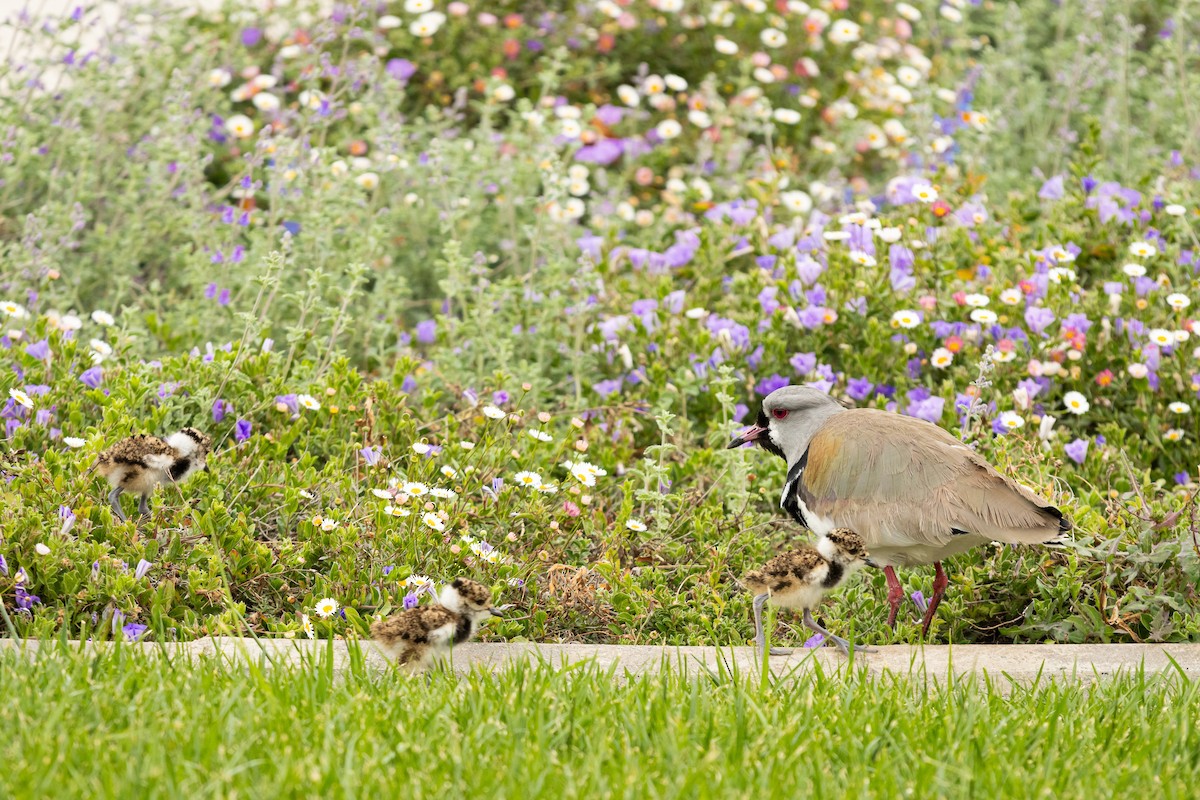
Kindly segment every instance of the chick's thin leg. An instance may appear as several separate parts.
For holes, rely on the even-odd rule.
[[[118,486],[111,491],[108,497],[111,507],[114,513],[121,522],[128,521],[121,507],[119,498],[122,492],[122,488]]]
[[[764,605],[769,598],[769,594],[762,594],[755,597],[753,605],[756,631],[755,641],[760,654],[766,655],[766,647],[765,634],[762,621],[762,610]],[[772,647],[769,654],[778,656],[791,654],[793,650],[786,648],[780,648]]]

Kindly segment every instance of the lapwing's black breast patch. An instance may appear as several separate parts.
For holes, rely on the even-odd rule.
[[[186,475],[191,465],[191,457],[183,457],[173,462],[169,470],[169,475],[172,480],[179,480],[182,476]]]
[[[839,562],[829,562],[828,567],[828,572],[822,583],[824,588],[831,588],[837,585],[841,580],[844,574],[844,568]]]
[[[805,451],[799,461],[789,469],[785,486],[781,500],[781,507],[796,521],[803,527],[809,528],[800,503],[800,485],[804,469],[806,468],[809,451]]]
[[[455,644],[460,644],[468,640],[471,634],[471,621],[465,615],[461,615],[458,619],[453,640]]]

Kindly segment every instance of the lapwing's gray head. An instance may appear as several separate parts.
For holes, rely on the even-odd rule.
[[[441,605],[474,620],[481,620],[491,616],[502,616],[502,609],[493,606],[491,591],[481,583],[466,578],[458,578],[444,587],[439,598]]]
[[[795,463],[805,452],[811,439],[830,416],[845,409],[834,399],[815,388],[799,386],[787,386],[776,390],[765,398],[755,424],[729,444],[729,449],[748,443],[756,443],[764,449],[781,457],[790,465]]]

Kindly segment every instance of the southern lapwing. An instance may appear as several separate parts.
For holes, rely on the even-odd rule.
[[[793,519],[820,535],[845,526],[861,535],[873,561],[883,568],[888,582],[889,624],[893,627],[904,593],[893,567],[935,564],[933,596],[924,609],[923,630],[926,634],[948,584],[941,560],[991,541],[1015,544],[1058,544],[1073,525],[1063,513],[1025,487],[1001,475],[981,457],[936,424],[875,409],[847,409],[821,391],[808,387],[786,386],[765,397],[755,425],[732,441],[730,448],[751,442],[786,460],[788,471],[780,505]]]
[[[140,495],[139,511],[143,516],[149,513],[149,497],[159,485],[171,482],[181,483],[197,471],[208,468],[206,461],[211,445],[211,438],[193,427],[186,427],[164,439],[145,434],[139,434],[126,438],[99,454],[94,468],[109,481],[112,490],[108,498],[115,515],[123,522],[127,519],[121,508],[119,497],[123,491]]]
[[[487,587],[470,579],[459,578],[443,588],[437,604],[413,608],[371,624],[371,635],[383,653],[410,672],[419,672],[448,656],[454,645],[466,642],[474,636],[480,624],[491,616],[501,616],[506,607],[493,607],[491,594]]]
[[[753,603],[757,646],[765,656],[766,644],[762,621],[762,607],[769,600],[773,604],[802,611],[804,624],[848,654],[851,646],[850,641],[832,634],[814,620],[811,613],[825,595],[843,582],[855,571],[866,564],[873,564],[860,536],[849,529],[836,529],[821,537],[814,548],[806,545],[774,557],[761,569],[749,572],[743,580],[744,585],[756,595]],[[772,647],[770,655],[788,655],[792,650]],[[870,652],[867,648],[857,647],[859,651]]]

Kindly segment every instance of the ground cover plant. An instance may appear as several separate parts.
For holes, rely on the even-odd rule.
[[[430,683],[366,668],[359,659],[340,676],[321,655],[298,667],[234,667],[206,660],[193,666],[120,650],[91,655],[66,650],[29,660],[9,650],[0,655],[0,706],[15,735],[0,739],[6,790],[19,797],[140,796],[350,797],[400,793],[434,797],[474,794],[539,797],[727,797],[786,791],[789,795],[833,797],[962,796],[1120,796],[1189,797],[1200,774],[1197,685],[1181,675],[1123,675],[1091,686],[1057,682],[1025,687],[994,683],[928,684],[917,677],[811,672],[776,682],[762,682],[757,676],[720,674],[692,680],[675,673],[622,679],[594,667],[554,670],[525,667],[455,679],[438,673]]]
[[[461,573],[484,581],[523,612],[488,629],[498,639],[741,644],[750,637],[750,599],[736,580],[799,532],[775,508],[784,468],[758,453],[722,450],[769,390],[792,381],[821,387],[852,404],[890,409],[944,425],[1073,516],[1078,533],[1061,551],[987,547],[959,558],[935,641],[1183,641],[1199,637],[1200,534],[1188,496],[1196,487],[1200,374],[1196,154],[1171,117],[1127,138],[1092,101],[1058,108],[1075,141],[1041,153],[1034,108],[1002,102],[995,80],[1035,85],[1045,69],[1014,72],[1009,32],[1034,23],[1008,3],[742,3],[450,4],[410,1],[198,14],[134,8],[102,36],[90,7],[48,22],[19,17],[4,83],[0,248],[2,448],[0,591],[10,635],[169,640],[237,629],[282,636],[364,636],[373,617],[432,599],[432,587]],[[188,424],[204,428],[217,442],[210,472],[157,495],[152,516],[139,524],[115,521],[90,466],[102,448],[133,432],[170,433]],[[1188,11],[1150,4],[1134,21],[1150,34],[1122,38],[1140,88],[1187,112],[1197,87],[1179,75],[1197,41]],[[830,600],[821,613],[866,643],[915,640],[915,618],[885,630],[883,577],[869,574]],[[1083,19],[1047,8],[1064,43]]]

